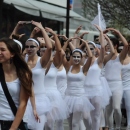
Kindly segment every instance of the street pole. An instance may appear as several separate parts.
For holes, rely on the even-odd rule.
[[[69,37],[69,21],[70,15],[69,17],[70,4],[70,0],[67,0],[67,4],[66,17],[66,36]]]

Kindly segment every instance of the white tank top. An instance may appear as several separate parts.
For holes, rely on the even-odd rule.
[[[123,90],[130,90],[130,63],[126,65],[123,65],[122,70],[122,76],[123,86]]]
[[[71,66],[69,71],[67,75],[67,84],[66,95],[77,96],[83,96],[85,94],[84,83],[85,75],[83,74],[82,67],[80,67],[80,72],[75,74],[74,74],[71,72],[72,68],[72,66]]]
[[[105,68],[105,76],[108,82],[109,81],[122,81],[121,75],[122,63],[121,65],[119,58],[119,54],[115,60],[110,60],[106,63]]]
[[[7,120],[5,121],[10,120],[14,120],[15,117],[14,116],[7,100],[4,93],[3,89],[1,85],[1,82],[0,85],[0,120]],[[11,82],[6,82],[7,86],[7,87],[12,98],[14,102],[16,107],[18,108],[20,101],[19,103],[20,97],[20,83],[19,79],[17,79]],[[26,123],[25,117],[26,118],[24,115],[23,119]]]
[[[62,93],[63,92],[64,93],[67,87],[67,80],[66,71],[64,67],[63,68],[61,71],[58,71],[57,77],[56,81],[58,90]]]
[[[34,85],[33,83],[34,90],[34,94],[36,94],[34,95],[41,94],[45,93],[44,83],[45,71],[47,69],[42,68],[40,61],[41,57],[38,57],[37,63],[36,63],[35,67],[31,69],[32,71],[33,76],[32,74],[32,76]]]
[[[89,89],[94,88],[95,88],[99,87],[97,88],[101,87],[101,83],[100,79],[101,75],[101,69],[98,64],[97,61],[97,59],[96,59],[93,64],[94,65],[91,65],[89,69],[85,78],[85,80],[84,84],[86,88],[91,88]]]
[[[48,72],[45,77],[45,81],[44,82],[46,90],[47,89],[57,89],[56,79],[57,77],[58,70],[54,65],[53,63],[52,63]]]

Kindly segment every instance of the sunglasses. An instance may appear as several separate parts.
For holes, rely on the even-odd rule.
[[[25,48],[35,48],[37,46],[31,45],[29,46],[27,45],[26,44]]]

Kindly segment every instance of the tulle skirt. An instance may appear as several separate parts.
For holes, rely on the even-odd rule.
[[[37,94],[39,95],[35,95],[35,98],[36,110],[39,116],[45,114],[45,115],[50,112],[52,108],[51,105],[49,98],[44,94]],[[26,113],[28,116],[28,128],[31,129],[35,129],[36,123],[36,122],[33,112],[32,106],[30,101],[29,99],[28,104],[26,109]]]
[[[52,120],[63,120],[68,118],[69,116],[69,110],[66,103],[65,102],[62,97],[60,93],[57,89],[58,88],[50,88],[52,89],[48,88],[50,89],[46,89],[46,95],[49,99],[51,103],[52,108],[51,113],[52,117],[53,116]],[[49,116],[46,117],[49,118]]]
[[[84,115],[84,113],[88,113],[93,110],[94,110],[94,107],[93,106],[88,99],[86,95],[85,97],[85,94],[79,95],[81,96],[71,95],[67,95],[66,93],[65,97],[65,101],[67,104],[69,108],[70,113],[78,112],[82,112]]]
[[[112,95],[112,94],[107,81],[105,77],[101,77],[100,80],[101,78],[101,84],[103,88],[102,98],[103,104],[104,102],[103,107],[105,107],[109,104],[110,98]]]

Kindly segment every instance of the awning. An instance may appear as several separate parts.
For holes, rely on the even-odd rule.
[[[64,8],[53,5],[47,3],[34,0],[4,0],[4,3],[9,4],[13,4],[15,8],[19,10],[28,14],[36,16],[40,16],[39,10],[40,12],[41,10],[42,16],[42,17],[54,20],[65,22],[66,20],[66,8]],[[70,21],[71,23],[79,25],[80,24],[84,25],[85,23],[85,25],[90,22],[88,20],[84,18],[80,15],[71,10],[70,11],[70,18],[71,16]]]

